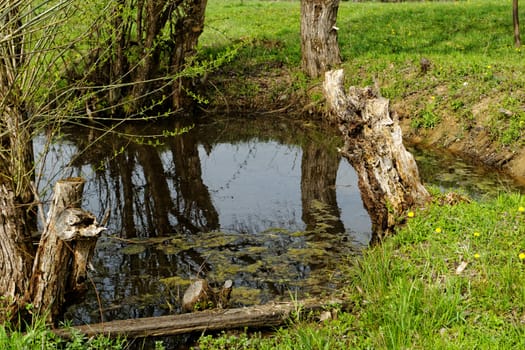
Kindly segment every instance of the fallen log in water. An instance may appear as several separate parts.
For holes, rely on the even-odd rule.
[[[103,323],[72,327],[68,329],[58,329],[54,331],[58,336],[66,338],[70,337],[72,331],[79,332],[89,337],[101,334],[114,337],[121,336],[133,338],[167,336],[177,335],[195,332],[212,331],[217,331],[238,328],[259,328],[279,326],[285,324],[291,317],[329,309],[343,304],[341,300],[311,300],[292,302],[272,303],[263,305],[223,310],[217,309],[184,314],[113,321]]]
[[[326,72],[323,87],[331,114],[331,119],[337,123],[345,141],[345,145],[340,151],[343,156],[347,158],[358,174],[358,182],[364,204],[371,218],[374,233],[380,237],[391,231],[407,209],[416,205],[422,205],[430,199],[430,195],[420,181],[417,166],[413,157],[405,148],[402,141],[402,133],[395,113],[391,113],[389,106],[389,100],[380,96],[378,92],[368,87],[362,88],[350,87],[348,93],[344,91],[344,71],[340,69]]]

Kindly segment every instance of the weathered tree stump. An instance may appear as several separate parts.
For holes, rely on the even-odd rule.
[[[200,310],[218,308],[227,308],[233,286],[233,282],[231,280],[227,280],[224,284],[220,291],[216,291],[211,287],[205,279],[199,279],[191,283],[183,295],[182,307],[185,312],[190,312]]]
[[[31,301],[35,312],[41,314],[46,313],[47,322],[51,322],[58,316],[65,301],[67,293],[83,291],[87,273],[86,269],[93,252],[98,236],[105,228],[99,226],[93,215],[79,208],[83,192],[84,180],[79,178],[68,178],[57,182],[52,203],[48,215],[46,224],[36,253],[30,285],[27,299]]]
[[[365,206],[371,218],[373,231],[378,239],[390,232],[409,207],[423,204],[430,199],[430,195],[420,181],[417,165],[413,157],[405,148],[402,141],[402,134],[396,114],[390,112],[389,100],[380,96],[379,93],[369,87],[365,88],[350,87],[347,94],[344,90],[344,71],[340,69],[326,72],[323,87],[325,96],[331,112],[332,121],[337,123],[345,141],[344,147],[340,151],[343,156],[347,158],[358,174],[360,191]]]

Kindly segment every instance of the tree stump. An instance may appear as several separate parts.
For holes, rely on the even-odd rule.
[[[185,312],[217,308],[226,308],[228,304],[233,286],[233,281],[229,280],[225,281],[223,287],[218,291],[213,290],[205,279],[198,279],[192,283],[185,292],[183,298],[182,307]]]
[[[67,293],[83,291],[87,273],[87,266],[92,256],[96,242],[101,231],[106,229],[98,225],[93,215],[79,208],[83,192],[84,180],[79,178],[68,178],[57,182],[52,203],[48,215],[45,227],[36,253],[30,285],[27,299],[32,303],[34,312],[42,315],[46,313],[46,319],[50,324],[58,316],[65,301]]]
[[[363,88],[350,87],[347,94],[344,90],[344,71],[340,69],[326,72],[323,87],[325,96],[331,112],[331,120],[337,123],[344,139],[344,147],[339,151],[348,160],[357,172],[359,186],[364,204],[371,218],[373,231],[377,240],[393,230],[394,225],[400,221],[409,207],[423,204],[430,199],[430,195],[420,181],[417,165],[413,157],[405,148],[402,141],[402,134],[396,114],[390,112],[389,100],[380,96],[379,93],[369,87]]]

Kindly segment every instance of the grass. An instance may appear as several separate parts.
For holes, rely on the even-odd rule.
[[[496,0],[472,1],[380,3],[376,2],[341,2],[338,15],[339,39],[348,84],[360,86],[378,84],[384,96],[390,98],[402,116],[408,116],[415,119],[414,128],[433,128],[440,123],[453,120],[466,130],[479,126],[488,129],[492,138],[500,144],[520,147],[525,145],[525,112],[523,107],[525,99],[525,77],[524,50],[513,47],[513,33],[510,3]],[[289,84],[298,94],[309,89],[311,101],[317,99],[318,90],[310,88],[320,82],[305,80],[300,70],[300,1],[222,0],[209,0],[207,9],[205,29],[200,41],[203,51],[210,54],[223,50],[234,42],[243,41],[245,45],[234,62],[226,70],[239,74],[241,82],[229,81],[230,85],[245,84],[250,94],[247,100],[261,94],[261,87],[246,84],[246,75],[264,75],[276,81],[273,71],[288,71],[294,80]],[[420,61],[423,57],[432,64],[427,73],[421,72]],[[276,85],[275,90],[284,88]]]
[[[46,326],[44,318],[35,318],[32,324],[25,326],[23,330],[8,323],[0,324],[0,349],[9,350],[65,349],[72,350],[121,349],[125,348],[126,341],[122,339],[112,339],[102,336],[93,337],[89,339],[78,333],[72,333],[72,338],[68,340],[61,339],[57,336]]]
[[[281,329],[269,339],[258,334],[248,337],[245,333],[240,336],[202,337],[201,343],[205,349],[453,349],[505,349],[525,347],[525,246],[523,239],[525,232],[525,197],[514,194],[503,194],[496,198],[478,202],[461,202],[455,205],[441,204],[442,195],[437,194],[435,203],[414,213],[396,235],[367,250],[361,258],[351,264],[354,268],[348,270],[348,285],[344,295],[354,303],[351,311],[339,313],[338,319],[323,324],[300,322],[287,329]]]

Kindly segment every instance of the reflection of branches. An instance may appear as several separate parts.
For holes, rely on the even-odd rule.
[[[248,160],[251,158],[255,158],[255,152],[257,147],[257,143],[253,143],[248,149],[248,151],[242,162],[239,162],[238,165],[237,169],[228,180],[225,181],[224,185],[222,185],[220,189],[229,188],[231,183],[235,181],[240,175],[242,171],[246,168],[248,164]]]

